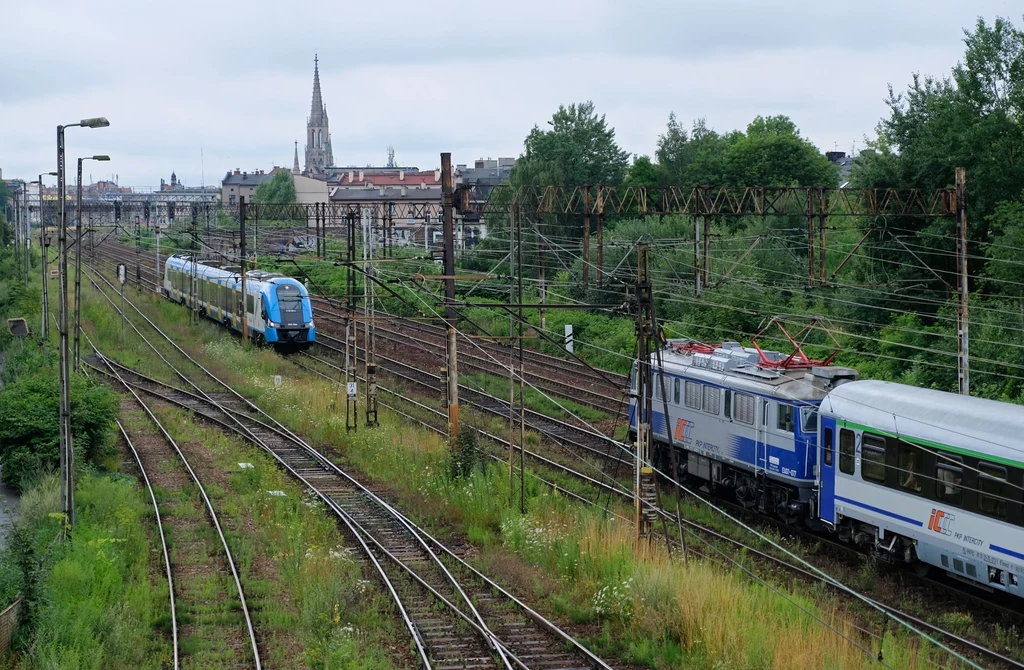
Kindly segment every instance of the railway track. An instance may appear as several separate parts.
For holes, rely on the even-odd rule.
[[[227,656],[243,666],[262,667],[259,643],[237,564],[228,542],[218,514],[202,482],[183,450],[154,412],[152,401],[147,402],[129,386],[124,386],[161,436],[147,436],[118,424],[127,445],[135,458],[155,509],[170,594],[172,629],[173,667],[180,667],[179,610],[188,617],[180,630],[181,637],[196,638],[213,653]],[[210,528],[214,531],[216,542],[207,541],[196,527],[201,514],[181,514],[181,505],[190,510],[205,509]],[[93,365],[94,373],[112,376],[123,383],[117,366],[101,357],[108,370]],[[178,460],[187,474],[187,478],[165,466],[169,460]],[[165,506],[163,515],[153,488],[154,480],[164,493]],[[164,531],[164,523],[176,539],[174,551],[169,551]],[[211,577],[222,589],[212,597],[207,588]],[[178,573],[183,579],[174,580],[173,573]]]
[[[955,641],[964,648],[988,658],[1004,667],[1024,668],[1024,665],[1008,657],[934,625],[901,612],[894,607],[883,605],[886,609],[915,624]],[[398,378],[415,383],[431,392],[439,393],[439,381],[436,376],[406,363],[378,355],[382,367]],[[628,498],[633,494],[616,482],[610,484],[596,479],[539,454],[527,451],[527,455],[538,462],[584,481],[589,485],[610,495]],[[566,439],[566,434],[560,432],[587,432],[577,426],[563,423],[555,430],[549,426],[545,429],[542,424],[531,425],[532,428],[565,446],[577,449],[581,453],[608,458],[611,454],[592,445],[585,445],[574,439]],[[477,390],[463,387],[464,398],[478,404],[481,410],[496,415],[508,417],[508,403]],[[443,434],[447,428],[429,424],[421,418],[400,409],[400,402],[412,402],[419,407],[419,413],[426,412],[446,419],[442,413],[401,395],[393,394],[402,401],[381,404]],[[751,548],[733,539],[717,534],[718,540],[731,545],[730,551],[742,550],[762,555],[764,560],[779,562],[779,558]],[[691,532],[706,533],[716,533],[708,528],[698,527],[660,508],[658,512],[668,523],[685,525]],[[320,334],[325,336],[320,344],[335,354],[339,353],[341,341],[325,334],[322,328]],[[785,569],[803,573],[804,578],[822,581],[821,577],[798,566],[786,565]],[[1002,612],[1012,620],[1019,621],[1019,612],[1003,607]],[[313,356],[313,361],[338,371],[338,365],[329,361],[318,360]],[[991,606],[991,604],[968,592],[964,592],[963,597]],[[578,493],[567,491],[562,487],[551,484],[565,493],[581,500],[586,500],[586,496],[582,496]],[[410,320],[402,324],[404,329],[408,323],[413,330],[426,326]],[[300,364],[293,360],[298,365],[318,374],[328,376],[323,372],[309,366]],[[494,435],[486,435],[493,441],[509,444],[504,439]],[[496,344],[505,357],[509,349]],[[391,393],[387,388],[377,386],[383,393]],[[821,537],[813,536],[814,541],[824,541]],[[624,463],[621,453],[615,457]],[[488,409],[488,402],[496,402]],[[410,335],[407,331],[404,337],[408,339]],[[489,453],[492,458],[501,458]],[[848,548],[838,545],[843,551]],[[950,587],[943,584],[944,589]]]
[[[746,554],[770,569],[782,569],[807,582],[821,584],[842,596],[846,591],[821,575],[785,558],[766,551],[659,507],[655,511],[669,529],[677,529],[688,536],[686,552],[720,563],[727,569],[740,569],[757,581],[763,581],[733,557]],[[611,497],[631,505],[633,498],[632,490],[618,482],[602,481],[532,450],[523,448],[524,456],[542,468],[570,476],[580,483],[581,489],[571,489],[547,479],[535,470],[528,471],[528,475],[563,495],[588,505],[601,505]],[[902,610],[894,605],[869,599],[871,603],[925,631],[953,644],[955,648],[993,667],[1010,668],[1024,670],[1024,663],[1005,654]],[[442,436],[447,436],[447,413],[410,398],[407,393],[396,391],[378,383],[378,390],[392,399],[379,401],[381,405]],[[1003,624],[1014,626],[1024,623],[1021,613],[1013,608],[994,605],[967,591],[953,591],[950,598],[966,598],[980,607],[984,606],[1002,619]],[[481,452],[486,458],[504,464],[509,443],[504,437],[481,430],[482,437],[500,447],[499,454],[481,447]],[[301,369],[337,382],[338,378],[292,358],[291,362]],[[679,543],[679,533],[662,535],[661,540],[674,544],[676,551],[683,550]],[[882,639],[875,631],[859,628],[862,634],[880,644]],[[921,587],[938,586],[948,590],[949,585],[925,579]],[[607,510],[626,523],[631,523],[633,518]],[[847,552],[853,551],[844,545],[836,544],[837,548]],[[734,513],[744,511],[736,506],[728,507]],[[809,536],[816,541],[822,541],[819,536]],[[330,364],[329,369],[343,371]]]
[[[555,669],[610,668],[576,640],[466,563],[457,555],[301,439],[227,386],[179,348],[180,354],[190,360],[205,376],[222,384],[221,392],[204,392],[193,382],[189,391],[152,378],[103,358],[104,364],[133,395],[144,394],[179,407],[235,433],[270,453],[281,466],[311,490],[335,513],[377,569],[403,617],[425,667],[442,668],[489,667]],[[178,348],[159,328],[139,312],[149,327]],[[182,371],[175,370],[182,379],[189,379]]]

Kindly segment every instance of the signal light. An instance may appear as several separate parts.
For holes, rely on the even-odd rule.
[[[173,221],[175,217],[175,203],[169,202],[167,206],[168,216],[168,221]]]
[[[114,208],[115,222],[120,222],[121,218],[121,201],[115,201]]]

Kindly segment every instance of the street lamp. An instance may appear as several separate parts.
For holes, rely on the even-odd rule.
[[[95,155],[90,157],[79,157],[77,163],[77,190],[76,213],[76,237],[74,301],[75,305],[74,324],[74,355],[73,368],[78,371],[80,363],[80,333],[81,329],[80,316],[81,268],[82,242],[82,167],[85,160],[103,161],[110,161],[109,155]]]
[[[67,237],[65,179],[65,151],[64,132],[66,128],[75,127],[99,128],[110,126],[105,117],[85,118],[78,123],[57,126],[57,169],[59,209],[58,214],[59,284],[59,331],[60,345],[59,349],[60,369],[60,434],[61,502],[70,526],[74,526],[73,481],[73,450],[71,428],[70,384],[68,326]]]
[[[40,336],[42,341],[47,341],[49,332],[48,295],[48,239],[43,212],[43,188],[42,179],[44,175],[40,174],[38,179],[39,187],[40,246],[42,273],[42,307]],[[49,172],[45,175],[58,176],[59,172]]]

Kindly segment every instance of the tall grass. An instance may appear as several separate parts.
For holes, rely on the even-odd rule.
[[[42,583],[43,596],[34,637],[25,659],[30,668],[101,668],[120,667],[159,668],[170,655],[168,639],[156,631],[157,620],[167,612],[166,582],[149,574],[149,540],[145,531],[151,513],[131,479],[85,475],[76,486],[76,524],[73,539],[55,547],[55,561]],[[54,482],[44,482],[37,509],[27,511],[26,522],[49,507]],[[28,508],[37,507],[30,493]]]

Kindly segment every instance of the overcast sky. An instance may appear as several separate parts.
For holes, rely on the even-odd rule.
[[[621,147],[635,154],[652,154],[671,110],[687,125],[699,116],[720,132],[743,127],[756,115],[787,114],[821,150],[860,148],[884,113],[888,83],[903,90],[914,72],[945,75],[963,54],[962,29],[1000,14],[1023,26],[1021,0],[518,0],[502,3],[453,1],[323,2],[248,0],[243,2],[114,0],[27,2],[3,2],[3,59],[0,68],[0,164],[5,178],[28,177],[55,169],[55,125],[98,115],[109,117],[110,128],[67,130],[69,179],[77,156],[108,152],[113,162],[90,165],[94,180],[117,174],[123,186],[156,186],[173,171],[188,185],[218,183],[228,169],[256,170],[291,164],[295,139],[302,163],[305,121],[310,109],[314,51],[319,53],[323,96],[329,112],[334,159],[338,165],[383,165],[390,144],[400,164],[434,169],[442,151],[452,151],[454,163],[470,163],[478,157],[517,156],[532,125],[545,123],[559,104],[592,99],[614,128]]]

